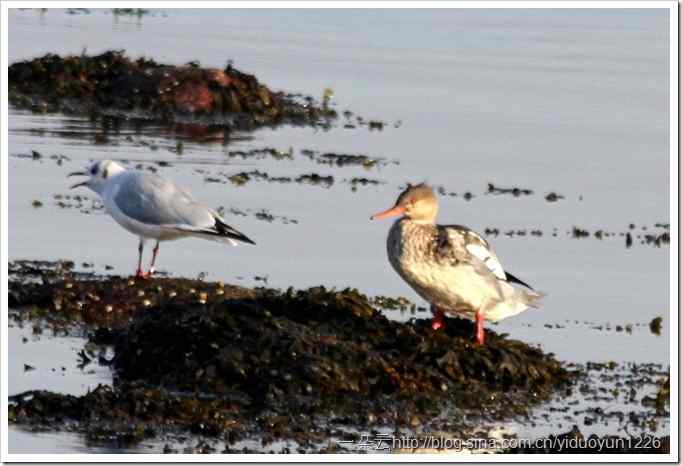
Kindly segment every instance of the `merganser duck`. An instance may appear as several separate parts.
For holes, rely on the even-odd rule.
[[[466,227],[458,225],[439,225],[435,223],[438,210],[438,201],[433,189],[424,184],[409,187],[400,194],[394,206],[385,211],[373,215],[370,219],[381,219],[400,215],[391,228],[387,240],[387,250],[389,261],[397,273],[424,299],[432,305],[433,316],[432,327],[435,331],[443,326],[444,313],[454,314],[476,321],[475,339],[479,345],[484,345],[484,320],[488,319],[494,322],[518,314],[531,307],[537,307],[538,300],[544,295],[533,291],[530,286],[503,269],[496,255],[486,240],[480,235]],[[529,288],[525,289],[512,286],[512,282]]]

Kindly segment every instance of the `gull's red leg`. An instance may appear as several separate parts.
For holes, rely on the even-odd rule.
[[[142,256],[144,248],[144,240],[141,236],[140,239],[138,247],[138,263],[137,270],[135,276],[137,278],[147,278],[142,270]]]
[[[484,331],[484,316],[481,311],[477,311],[475,315],[476,331],[476,340],[478,345],[484,345],[485,334]]]
[[[433,316],[431,325],[433,330],[437,330],[444,327],[444,312],[437,307],[433,306],[432,309]]]
[[[153,253],[149,271],[147,276],[151,277],[155,271],[154,265],[158,254],[159,248],[159,241],[157,241],[155,246],[153,250]]]

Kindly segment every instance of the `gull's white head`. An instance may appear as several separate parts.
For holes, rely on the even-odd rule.
[[[96,161],[91,164],[85,172],[74,172],[69,174],[68,176],[89,176],[87,180],[75,184],[70,187],[71,189],[82,186],[86,186],[99,194],[101,194],[108,181],[114,176],[124,171],[126,169],[114,161],[108,160],[104,160],[102,161]]]

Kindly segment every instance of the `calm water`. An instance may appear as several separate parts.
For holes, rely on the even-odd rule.
[[[385,239],[390,223],[369,222],[369,215],[390,206],[405,182],[429,181],[461,195],[441,198],[441,222],[464,224],[482,232],[485,228],[544,230],[542,238],[499,236],[491,240],[504,266],[548,295],[541,308],[500,323],[496,330],[539,345],[568,361],[633,361],[669,364],[669,249],[636,244],[626,250],[623,237],[573,239],[566,233],[574,227],[617,232],[669,222],[669,78],[668,19],[666,10],[269,10],[163,10],[144,17],[118,17],[102,9],[72,16],[62,10],[14,11],[9,16],[9,63],[47,53],[96,53],[110,49],[126,49],[129,54],[179,64],[198,59],[205,66],[223,67],[229,58],[241,70],[255,74],[272,88],[321,95],[325,86],[334,89],[336,108],[388,122],[385,130],[288,128],[259,130],[251,140],[225,145],[186,143],[183,155],[172,153],[175,142],[153,127],[140,134],[125,128],[106,145],[94,145],[93,127],[88,121],[61,115],[37,115],[10,108],[9,135],[9,258],[69,259],[114,267],[113,273],[128,274],[135,269],[137,240],[101,212],[86,216],[77,209],[58,209],[52,196],[67,193],[69,182],[64,176],[95,159],[125,159],[154,166],[159,160],[171,163],[159,172],[187,186],[199,199],[212,206],[255,211],[266,209],[275,215],[296,219],[298,224],[260,221],[253,216],[226,216],[231,224],[257,241],[258,247],[227,248],[217,243],[187,240],[162,244],[158,268],[185,277],[207,272],[208,278],[254,286],[256,276],[267,276],[270,287],[353,286],[371,295],[404,295],[419,305],[425,305],[390,268],[386,259]],[[41,369],[26,373],[10,367],[10,393],[37,387],[34,373],[64,364],[64,353],[27,350],[33,345],[64,345],[58,339],[21,344],[15,329],[10,329],[10,353]],[[317,172],[337,179],[330,189],[305,185],[252,182],[242,185],[206,183],[198,168],[214,175],[258,169],[279,176]],[[374,169],[318,165],[299,153],[302,149],[363,154],[399,162]],[[226,157],[226,151],[266,147],[295,151],[293,160],[244,160]],[[533,189],[534,195],[521,197],[486,195],[487,183]],[[362,175],[384,182],[378,186],[360,186],[355,193],[343,180]],[[10,447],[25,450],[33,436],[14,431]],[[665,316],[662,336],[650,334],[647,323],[657,315]],[[13,156],[33,150],[48,156],[39,161]],[[557,203],[546,202],[543,197],[552,190],[566,196]],[[77,393],[87,381],[78,381],[61,389]],[[614,331],[616,325],[635,324],[632,334]],[[57,154],[69,157],[60,167],[49,156]],[[461,197],[465,190],[475,195],[469,202]],[[43,208],[32,208],[33,199],[42,201]],[[592,328],[609,324],[611,332]],[[159,145],[153,151],[141,141]]]

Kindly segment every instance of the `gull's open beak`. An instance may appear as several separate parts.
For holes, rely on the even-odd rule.
[[[405,208],[402,206],[395,206],[385,211],[375,214],[370,217],[371,220],[377,220],[405,214]]]
[[[84,172],[72,172],[67,175],[67,177],[76,176],[88,176],[88,174]],[[70,189],[74,189],[74,188],[87,185],[89,180],[85,180],[87,181],[80,182],[70,186]]]

